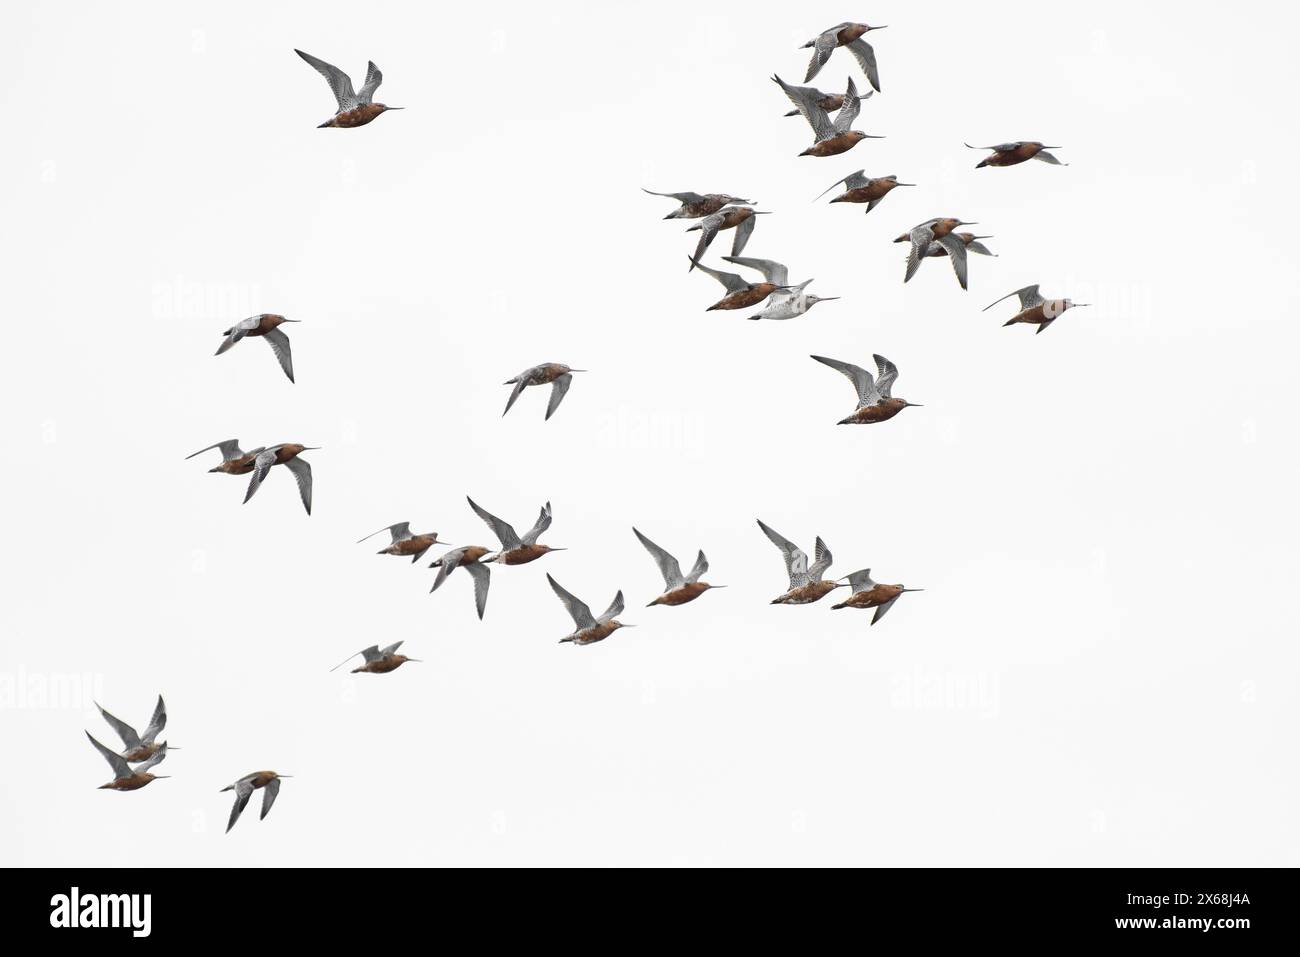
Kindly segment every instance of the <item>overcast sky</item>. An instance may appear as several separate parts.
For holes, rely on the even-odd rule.
[[[33,865],[818,864],[1297,865],[1296,412],[1295,164],[1293,11],[1242,19],[1202,4],[698,3],[652,5],[125,4],[14,4],[6,16],[2,186],[5,599],[0,605],[0,746],[20,771],[0,793],[0,863]],[[723,290],[685,262],[695,240],[641,189],[739,192],[765,208],[745,254],[780,260],[832,301],[787,324],[703,311]],[[883,136],[834,159],[800,158],[812,135],[768,77],[802,81],[807,40],[834,22],[869,16],[884,91],[865,103],[857,127]],[[524,530],[549,499],[556,556],[495,571],[484,623],[463,571],[430,596],[433,573],[354,541],[403,519],[456,543],[495,544],[465,495]],[[819,533],[834,552],[833,576],[870,566],[877,579],[916,587],[874,628],[863,611],[769,605],[787,579],[757,517],[809,550]],[[82,732],[114,742],[90,700],[143,727],[160,691],[169,705],[167,779],[128,795],[94,790],[111,775]],[[219,456],[183,457],[226,438],[314,445],[315,513],[307,517],[283,468],[244,506],[244,479],[206,473]],[[976,221],[998,258],[971,257],[968,293],[936,259],[904,287],[902,231],[942,214]],[[317,130],[335,104],[296,46],[363,78],[368,58],[385,72],[377,100],[405,108],[358,130]],[[837,427],[856,404],[849,383],[809,353],[865,364],[876,351],[900,366],[895,393],[923,405],[879,426]],[[680,608],[644,608],[663,586],[632,525],[689,563],[702,547],[721,590]],[[622,587],[632,628],[589,648],[556,644],[573,627],[544,573],[599,609]],[[223,328],[260,311],[290,316],[297,385],[256,339],[214,358]],[[989,302],[1032,282],[1085,303],[1038,337]],[[249,812],[227,836],[225,784],[263,767],[292,775],[267,821]],[[546,360],[584,368],[554,419],[543,421],[547,389],[529,390],[503,419],[507,377]],[[918,183],[875,208],[810,202],[830,182],[860,168]],[[1069,165],[981,169],[963,144],[1042,139]],[[421,662],[382,677],[327,671],[347,653],[400,639]],[[831,91],[861,71],[841,49],[814,82]]]

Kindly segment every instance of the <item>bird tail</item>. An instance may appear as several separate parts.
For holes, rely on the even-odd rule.
[[[1013,318],[1009,320],[1003,324],[1004,327],[1015,324],[1017,318]]]
[[[321,124],[319,124],[317,128],[328,128],[333,126],[333,119],[325,122]]]
[[[988,160],[986,159],[978,163],[975,168],[977,169],[986,167],[988,164]]]

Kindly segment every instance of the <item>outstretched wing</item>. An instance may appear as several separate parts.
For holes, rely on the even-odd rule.
[[[612,620],[623,611],[625,606],[623,592],[619,590],[609,606],[601,615],[597,620],[599,623],[604,624]]]
[[[165,706],[162,696],[160,695],[150,721],[141,737],[141,741],[144,745],[153,743],[166,725],[167,717]]]
[[[847,87],[843,104],[836,116],[833,124],[836,130],[842,133],[849,130],[859,114],[861,106],[856,86],[851,76],[847,82]]]
[[[306,511],[310,516],[312,505],[312,474],[310,464],[300,457],[296,457],[286,462],[285,466],[293,475],[297,483],[301,499]]]
[[[264,338],[272,350],[289,380],[295,383],[293,368],[290,341],[285,333],[277,328],[264,333]]]
[[[708,561],[702,550],[699,550],[696,561],[686,578],[687,583],[696,583],[707,571],[709,567]]]
[[[880,396],[872,375],[862,367],[849,363],[821,356],[813,355],[811,357],[846,376],[852,382],[858,397],[858,408],[876,404],[879,400]]]
[[[319,72],[326,80],[336,98],[339,111],[348,111],[360,105],[360,101],[354,91],[350,77],[335,66],[295,48],[296,53],[306,62]]]
[[[371,103],[375,92],[382,82],[382,73],[372,60],[368,65],[366,78],[361,89],[357,94],[358,104],[367,104]]]
[[[784,286],[788,284],[788,267],[778,262],[770,260],[742,257],[734,255],[722,257],[726,260],[740,266],[757,270],[761,272],[767,281],[779,286]]]
[[[642,188],[644,192],[646,192],[651,195],[673,198],[684,204],[694,204],[702,202],[705,198],[700,194],[693,192],[663,193],[652,191]]]
[[[929,247],[934,235],[934,231],[930,222],[915,227],[909,234],[911,245],[909,251],[905,276],[905,282],[911,279],[928,253]]]
[[[379,655],[382,659],[393,655],[404,642],[404,640],[400,640],[379,650]]]
[[[848,49],[858,61],[873,89],[878,92],[881,90],[876,59],[873,48],[860,38],[846,45]]]
[[[810,82],[824,66],[838,44],[838,30],[833,29],[820,34],[813,42],[813,53],[806,74],[804,82]]]
[[[875,384],[875,390],[882,397],[887,398],[891,396],[891,389],[898,376],[898,368],[893,362],[878,354],[873,354],[873,358],[877,366],[878,374]]]
[[[87,736],[91,742],[108,763],[113,770],[115,780],[132,777],[132,773],[126,762],[122,757],[105,746],[86,731]]]
[[[1039,284],[1034,284],[1022,288],[1006,295],[985,307],[982,311],[986,311],[999,303],[1012,296],[1018,296],[1020,304],[1021,311],[1043,304],[1044,300],[1039,291]]]
[[[126,750],[132,750],[139,747],[142,742],[134,728],[106,711],[96,701],[96,705],[105,721],[109,724],[122,740]]]
[[[738,274],[720,271],[697,263],[697,268],[719,281],[730,294],[747,289],[750,284]],[[727,260],[731,257],[722,257]]]
[[[197,456],[212,449],[219,449],[223,457],[223,461],[228,461],[232,459],[241,457],[244,454],[240,448],[237,438],[220,442],[200,450],[186,457],[187,460]]]
[[[485,522],[500,541],[504,549],[509,550],[519,547],[522,543],[518,535],[512,526],[479,507],[473,500],[466,497],[473,511]]]
[[[852,592],[855,593],[868,590],[877,584],[870,578],[870,568],[854,572],[847,576]]]
[[[254,470],[244,500],[245,505],[251,499],[260,486],[275,463],[277,453],[273,450],[265,450],[257,455],[254,461]]]
[[[489,566],[474,562],[465,566],[467,572],[473,578],[476,607],[478,617],[482,620],[484,615],[490,582],[490,571]]]
[[[735,228],[732,248],[731,257],[739,257],[747,244],[757,222],[757,215],[750,215]]]
[[[578,630],[583,630],[594,627],[597,623],[588,606],[557,583],[548,572],[547,578],[552,588],[565,606],[575,623]]]
[[[808,577],[811,582],[820,581],[833,562],[832,553],[819,536],[815,544],[815,559],[808,572]]]
[[[877,606],[871,622],[871,626],[875,624],[884,616],[897,600],[897,596]]]
[[[956,235],[949,233],[937,239],[938,244],[947,251],[960,285],[962,289],[967,289],[967,251],[965,243]]]
[[[573,378],[572,374],[566,373],[556,378],[553,382],[551,392],[544,419],[548,420],[558,408],[571,385]]]
[[[538,517],[534,525],[522,538],[522,543],[528,545],[535,544],[540,537],[550,526],[553,520],[551,503],[547,502],[541,509]]]
[[[254,789],[251,781],[241,780],[234,785],[235,799],[228,822],[227,834],[237,821],[245,808]]]
[[[781,80],[779,76],[774,76],[773,80],[778,84],[812,128],[817,142],[832,138],[838,133],[827,113],[820,105],[821,95],[819,91],[810,87],[792,86]]]
[[[759,520],[759,526],[772,543],[776,545],[782,553],[786,566],[791,588],[799,587],[808,582],[808,556],[799,548]]]
[[[263,819],[267,816],[279,793],[281,782],[279,778],[274,778],[264,786],[264,793],[259,820]]]
[[[687,579],[682,575],[679,563],[672,555],[642,534],[634,527],[634,534],[654,559],[665,581],[666,591],[672,591],[684,585]]]

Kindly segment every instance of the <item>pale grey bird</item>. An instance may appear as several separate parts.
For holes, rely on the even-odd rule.
[[[527,369],[503,384],[514,386],[502,416],[507,413],[525,388],[552,383],[552,389],[545,416],[545,421],[549,419],[558,408],[572,382],[572,373],[587,371],[579,369],[573,369],[561,363],[546,363]]]
[[[831,203],[868,203],[866,214],[876,207],[887,194],[897,187],[911,187],[916,184],[899,182],[896,174],[891,174],[882,177],[868,178],[863,168],[837,181],[816,197],[814,203],[841,183],[845,185],[845,192],[831,200]]]
[[[665,591],[646,607],[652,607],[657,605],[676,606],[692,601],[707,590],[726,587],[711,584],[699,580],[708,570],[709,564],[702,550],[698,552],[696,561],[689,573],[683,575],[678,561],[669,553],[642,534],[634,527],[634,534],[655,560],[665,581]]]
[[[813,53],[803,82],[810,82],[823,67],[837,47],[846,46],[857,60],[874,90],[881,91],[876,59],[873,48],[860,38],[869,31],[887,28],[883,25],[874,27],[862,23],[845,22],[828,29],[803,45],[801,49],[813,48]]]
[[[490,583],[490,568],[480,560],[490,555],[489,550],[481,546],[474,545],[452,549],[429,565],[440,569],[429,592],[437,590],[451,573],[458,567],[463,567],[473,580],[476,608],[478,617],[483,620]],[[489,557],[489,562],[496,559]]]
[[[922,407],[904,399],[891,397],[892,386],[898,375],[898,369],[895,364],[881,355],[874,354],[878,375],[874,380],[872,374],[860,366],[838,360],[815,355],[810,357],[848,377],[859,399],[856,411],[837,424],[869,424],[884,421],[891,418],[907,407]]]
[[[819,95],[818,105],[828,113],[836,111],[843,107],[845,100],[845,94],[825,93],[814,88],[813,92]],[[869,90],[865,93],[858,96],[859,102],[867,100],[873,95],[873,91]],[[785,113],[784,117],[791,117],[800,115],[800,110],[796,108]]]
[[[308,514],[311,515],[312,497],[312,474],[310,464],[298,457],[302,451],[319,449],[294,443],[289,443],[270,447],[258,452],[253,461],[253,474],[243,503],[249,502],[274,465],[283,465],[293,474],[299,489],[301,499]]]
[[[166,725],[167,715],[163,699],[160,694],[151,718],[143,733],[138,735],[135,728],[106,711],[97,701],[95,703],[103,718],[114,730],[123,742],[124,750],[119,753],[124,760],[132,763],[144,761],[167,746],[165,742],[158,743],[156,739]]]
[[[914,276],[922,261],[929,256],[929,250],[932,243],[937,243],[948,252],[955,273],[962,289],[967,289],[967,265],[966,244],[952,232],[959,226],[976,224],[949,217],[929,220],[914,227],[906,234],[897,238],[895,242],[910,242],[905,278],[905,283]]]
[[[376,531],[358,541],[358,544],[385,531],[390,532],[391,542],[389,546],[380,550],[377,554],[403,557],[412,556],[412,563],[417,561],[435,544],[450,545],[450,543],[439,542],[437,532],[412,535],[409,522],[401,522]]]
[[[1053,165],[1068,166],[1046,150],[1060,147],[1046,147],[1043,143],[1035,141],[1014,141],[1006,143],[984,147],[973,146],[968,143],[964,144],[969,148],[977,150],[991,150],[992,154],[981,161],[975,168],[1012,166],[1034,159]]]
[[[279,793],[281,779],[292,777],[272,771],[257,771],[243,777],[233,784],[221,789],[222,793],[233,790],[236,795],[226,830],[227,834],[239,818],[255,790],[265,788],[259,820],[263,819],[267,816]]]
[[[363,664],[350,673],[370,673],[381,674],[391,672],[408,662],[417,662],[421,661],[395,652],[405,641],[400,640],[381,649],[378,645],[373,645],[349,656],[333,668],[331,673],[358,655],[363,656]]]
[[[220,450],[223,457],[222,463],[208,471],[236,475],[245,474],[253,470],[256,455],[264,450],[264,447],[258,447],[247,452],[242,451],[236,438],[217,443],[200,450],[186,457],[188,460],[214,448]]]
[[[295,382],[294,376],[290,342],[286,334],[278,327],[283,323],[300,321],[287,319],[283,316],[272,314],[261,314],[243,320],[223,332],[225,339],[214,355],[222,355],[245,337],[263,337],[270,347],[290,382]]]
[[[747,318],[751,320],[787,320],[803,315],[818,302],[835,300],[841,297],[820,297],[806,292],[807,287],[815,280],[810,279],[796,285],[788,285],[788,268],[777,261],[730,256],[723,257],[726,261],[761,272],[769,283],[778,287],[770,296],[763,309],[758,313]]]
[[[497,563],[507,565],[526,564],[551,552],[565,549],[538,544],[537,540],[552,524],[551,504],[547,502],[542,508],[535,524],[524,536],[519,536],[511,525],[483,509],[467,497],[472,510],[487,524],[501,543],[501,548],[498,552],[482,556],[481,560],[486,563]]]
[[[726,207],[718,212],[705,217],[698,223],[686,231],[701,231],[701,235],[689,269],[694,269],[720,230],[735,229],[731,255],[738,256],[742,252],[754,229],[757,215],[768,214],[748,207],[731,205]]]
[[[688,191],[675,193],[659,193],[642,188],[643,191],[651,195],[672,198],[678,201],[681,205],[678,209],[664,216],[664,220],[675,219],[693,219],[708,216],[731,204],[744,205],[752,205],[754,201],[737,197],[730,194],[721,194],[717,193],[703,194]]]
[[[337,67],[295,48],[296,53],[324,77],[336,99],[338,108],[336,115],[317,127],[352,128],[367,124],[386,111],[404,109],[372,102],[375,93],[382,82],[382,74],[373,62],[369,62],[365,82],[359,92],[354,92],[351,78]]]
[[[873,625],[883,617],[903,593],[924,591],[924,589],[905,588],[902,584],[880,584],[873,581],[870,576],[870,569],[864,569],[846,576],[852,592],[846,600],[832,606],[832,609],[853,608],[876,608],[870,625]]]
[[[847,151],[865,138],[881,138],[850,128],[860,112],[860,102],[854,81],[849,78],[842,108],[838,111],[833,122],[820,104],[820,92],[810,87],[800,87],[787,84],[778,76],[773,76],[772,80],[778,84],[812,128],[815,135],[815,143],[799,155],[823,157],[837,155]]]
[[[594,618],[588,606],[562,587],[548,574],[548,581],[575,623],[575,630],[567,636],[560,639],[560,643],[571,642],[581,646],[603,640],[620,628],[631,627],[615,620],[624,608],[624,600],[622,592],[618,591],[611,604],[602,615]]]
[[[1018,296],[1020,303],[1020,311],[1003,325],[1007,326],[1019,323],[1034,324],[1038,326],[1036,334],[1040,333],[1070,308],[1083,307],[1091,304],[1076,303],[1069,299],[1046,299],[1039,293],[1039,284],[1033,284],[1008,294],[981,310],[986,311],[1011,296]]]
[[[824,581],[824,575],[833,562],[832,553],[819,536],[815,541],[815,562],[810,566],[807,554],[760,520],[758,524],[766,536],[781,551],[789,578],[789,588],[784,594],[772,600],[771,604],[805,604],[816,602],[838,586],[835,582]]]
[[[168,747],[164,744],[142,763],[132,770],[125,758],[113,751],[86,732],[87,736],[93,745],[109,764],[113,771],[114,779],[98,788],[122,791],[132,791],[142,788],[155,779],[170,777],[151,773],[151,769],[165,758]]]

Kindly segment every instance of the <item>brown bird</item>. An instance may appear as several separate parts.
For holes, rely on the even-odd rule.
[[[955,232],[950,235],[957,237],[966,247],[967,254],[974,253],[997,258],[980,240],[993,237],[986,235],[980,236],[967,232]],[[948,250],[940,243],[932,241],[926,253],[927,258],[943,257],[949,255]],[[905,241],[907,237],[901,237],[899,241]]]
[[[844,103],[832,122],[827,112],[819,105],[820,93],[813,88],[787,85],[779,76],[773,76],[773,81],[777,83],[811,126],[816,138],[814,145],[802,152],[801,156],[827,157],[844,153],[865,138],[882,138],[849,128],[860,112],[860,102],[852,77],[848,80]]]
[[[842,183],[846,186],[846,191],[831,200],[830,203],[868,203],[867,214],[893,189],[900,186],[908,187],[916,184],[900,183],[895,174],[874,178],[867,178],[864,170],[859,170],[834,183],[815,199],[820,198]]]
[[[299,322],[274,314],[261,314],[243,320],[223,332],[225,339],[214,355],[222,355],[245,337],[263,337],[271,348],[282,369],[291,382],[295,381],[294,376],[290,342],[286,334],[277,327],[287,322]]]
[[[446,579],[456,568],[464,567],[473,580],[477,613],[479,618],[483,620],[490,582],[490,569],[486,564],[482,564],[480,560],[489,555],[489,550],[481,546],[473,545],[452,549],[430,564],[431,568],[438,567],[439,571],[430,590],[430,594],[439,588]]]
[[[890,393],[898,374],[897,365],[876,353],[873,357],[877,365],[878,375],[874,382],[871,373],[861,367],[845,362],[815,355],[811,357],[843,374],[852,382],[857,393],[859,402],[857,410],[847,418],[840,420],[838,424],[869,424],[884,421],[893,417],[906,407],[922,407],[904,399],[892,397]]]
[[[135,728],[109,713],[96,701],[96,706],[105,720],[114,730],[122,740],[125,749],[119,755],[129,763],[141,762],[150,758],[156,753],[167,748],[166,742],[157,742],[156,738],[163,730],[167,721],[167,715],[163,697],[159,695],[153,715],[142,734],[138,734]]]
[[[503,418],[526,387],[553,384],[544,420],[549,420],[556,410],[566,394],[572,382],[572,373],[587,371],[578,369],[573,369],[564,364],[551,362],[528,368],[503,384],[514,385],[503,414]]]
[[[233,790],[236,794],[226,832],[232,828],[244,810],[254,790],[265,788],[259,820],[263,819],[267,816],[279,793],[281,780],[290,776],[271,771],[258,771],[245,776],[233,784],[222,789],[222,793]]]
[[[720,300],[706,309],[706,311],[744,309],[763,301],[773,293],[791,287],[778,285],[770,281],[751,283],[737,274],[715,270],[697,263],[693,263],[703,272],[718,280],[727,289],[727,294]]]
[[[872,27],[864,23],[843,22],[825,31],[805,44],[800,49],[813,48],[813,54],[807,70],[804,82],[810,82],[823,67],[837,47],[846,46],[858,61],[873,89],[877,91],[881,89],[874,49],[860,38],[869,31],[887,28],[883,26]]]
[[[754,201],[737,197],[729,194],[700,194],[692,192],[668,193],[659,193],[642,188],[648,194],[676,199],[682,205],[677,209],[664,216],[664,220],[685,218],[692,219],[705,217],[717,212],[729,204],[752,205]]]
[[[1004,167],[1017,165],[1033,158],[1052,165],[1068,166],[1046,150],[1060,147],[1046,147],[1043,143],[1034,141],[1017,141],[985,147],[977,147],[970,144],[964,144],[969,148],[978,150],[982,149],[993,150],[992,154],[977,164],[976,169],[986,167]]]
[[[1062,314],[1070,308],[1083,307],[1091,304],[1074,303],[1071,299],[1058,299],[1046,300],[1039,294],[1039,284],[1034,284],[1008,294],[981,310],[986,311],[1011,296],[1019,297],[1021,311],[1002,325],[1007,326],[1018,323],[1037,324],[1036,334],[1043,331]]]
[[[840,585],[834,582],[824,580],[823,576],[833,562],[832,554],[820,537],[815,540],[815,562],[810,567],[806,553],[759,520],[758,524],[768,538],[782,552],[789,578],[789,589],[782,595],[772,600],[771,604],[808,604],[819,600]]]
[[[679,564],[675,557],[647,538],[634,527],[634,534],[655,560],[665,581],[665,592],[651,602],[647,607],[659,605],[676,606],[690,602],[708,590],[726,587],[713,585],[699,580],[707,572],[709,565],[703,550],[699,551],[695,564],[687,575],[683,575]]]
[[[948,251],[959,283],[963,289],[967,288],[966,244],[951,234],[958,226],[977,224],[949,217],[933,219],[920,224],[898,238],[894,242],[911,242],[904,282],[912,278],[922,261],[929,256],[930,245],[937,242]]]
[[[254,463],[258,453],[264,451],[264,447],[259,447],[243,453],[236,439],[216,443],[186,457],[186,461],[214,448],[221,451],[223,460],[219,465],[210,469],[209,473],[221,473],[233,475],[241,475],[253,471]]]
[[[720,211],[703,218],[700,223],[688,228],[687,232],[698,231],[702,233],[688,271],[694,269],[719,231],[735,228],[731,256],[739,256],[747,243],[756,223],[755,217],[764,213],[745,206],[728,206]]]
[[[413,563],[417,561],[435,544],[448,545],[449,543],[439,542],[437,532],[414,535],[410,532],[409,522],[401,522],[376,531],[357,542],[360,543],[387,530],[391,536],[391,545],[381,550],[376,554],[404,557],[410,555]]]
[[[620,628],[631,627],[615,620],[624,608],[624,599],[621,590],[617,592],[609,608],[599,617],[594,617],[588,606],[558,584],[548,572],[547,580],[568,611],[575,623],[575,630],[567,636],[560,639],[560,643],[570,642],[579,645],[586,645],[604,640]]]
[[[321,124],[317,128],[352,128],[366,125],[386,111],[404,109],[371,102],[374,94],[382,82],[382,74],[373,62],[369,62],[365,82],[359,92],[354,92],[352,82],[349,76],[336,67],[295,48],[296,53],[324,77],[337,100],[338,110],[332,118]]]
[[[153,774],[149,770],[165,758],[167,750],[165,743],[133,771],[123,757],[108,748],[86,732],[88,738],[113,769],[114,779],[98,788],[122,791],[133,791],[144,787],[152,781],[166,776]]]
[[[498,552],[479,559],[488,563],[493,562],[506,565],[516,565],[528,563],[554,551],[565,550],[537,543],[537,539],[549,528],[552,522],[551,504],[548,502],[543,506],[535,525],[521,538],[512,526],[478,506],[473,500],[466,498],[473,510],[489,527],[500,541],[502,546]]]
[[[870,577],[870,569],[863,569],[847,576],[847,580],[852,589],[852,593],[845,601],[832,605],[832,609],[853,608],[877,608],[870,624],[873,625],[883,617],[902,593],[923,591],[924,589],[905,588],[902,584],[877,584]]]
[[[843,107],[845,100],[845,94],[830,94],[814,89],[815,93],[821,98],[816,101],[819,106],[828,113],[839,110]],[[869,90],[866,93],[858,96],[859,102],[867,100],[873,95],[873,91]],[[796,108],[783,114],[784,117],[791,117],[800,115],[800,110]]]
[[[395,652],[405,642],[400,640],[381,649],[377,645],[373,645],[350,656],[330,670],[334,671],[354,658],[359,654],[364,657],[364,663],[359,667],[352,669],[351,673],[367,673],[382,674],[392,672],[407,662],[417,662],[421,661]]]
[[[312,474],[310,464],[298,457],[302,451],[319,449],[295,443],[286,443],[262,450],[255,456],[253,474],[244,499],[245,504],[250,500],[275,465],[283,465],[293,474],[299,489],[301,499],[307,513],[311,515],[312,499]]]

